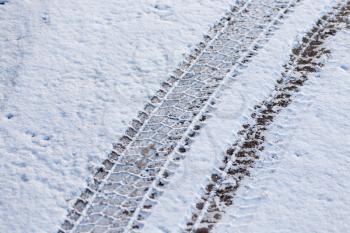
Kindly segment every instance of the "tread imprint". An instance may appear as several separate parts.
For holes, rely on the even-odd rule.
[[[254,1],[239,1],[208,33],[193,51],[179,66],[151,99],[150,101],[132,122],[126,131],[102,165],[96,172],[85,190],[73,205],[58,233],[73,232],[134,232],[142,228],[144,221],[151,212],[151,208],[157,203],[157,199],[164,191],[164,187],[169,181],[170,176],[175,173],[181,159],[189,149],[194,136],[199,132],[204,122],[215,108],[215,96],[223,83],[228,78],[235,77],[239,69],[244,69],[246,65],[278,27],[299,0],[274,0]]]
[[[195,204],[191,218],[187,223],[184,232],[206,233],[212,230],[216,223],[220,221],[227,207],[233,205],[233,200],[235,193],[244,177],[250,176],[250,171],[254,166],[255,161],[259,159],[259,155],[264,149],[264,133],[272,122],[277,114],[292,102],[293,96],[308,79],[308,75],[317,71],[323,66],[322,57],[331,53],[323,45],[325,41],[328,37],[333,36],[346,25],[350,23],[346,20],[350,13],[350,1],[338,5],[318,20],[313,27],[302,39],[300,45],[292,49],[289,61],[284,67],[282,78],[277,81],[274,91],[268,98],[258,105],[254,107],[255,110],[249,122],[242,125],[242,130],[238,132],[239,138],[233,145],[226,150],[224,157],[220,166],[211,176],[209,181],[199,201]]]

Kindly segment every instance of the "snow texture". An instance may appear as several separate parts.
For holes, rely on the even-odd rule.
[[[92,171],[107,155],[112,148],[111,144],[123,134],[127,124],[145,104],[149,95],[153,94],[190,49],[217,19],[229,8],[230,0],[144,0],[140,1],[44,0],[0,0],[0,232],[55,232],[64,219],[70,202],[78,197]],[[349,28],[329,40],[325,45],[333,52],[320,72],[312,75],[287,109],[283,110],[269,127],[261,159],[252,171],[251,177],[243,181],[231,207],[227,208],[226,214],[213,232],[285,232],[310,233],[347,232],[350,228],[350,174],[350,117],[350,61]],[[221,162],[223,151],[237,139],[237,132],[253,111],[253,106],[266,98],[273,89],[292,48],[312,26],[314,22],[337,2],[333,0],[304,0],[294,10],[242,74],[230,79],[219,96],[221,101],[192,146],[141,231],[146,233],[181,232],[192,212],[193,205],[200,197],[212,171]]]
[[[112,148],[112,144],[124,131],[127,124],[143,106],[149,95],[155,92],[159,85],[177,65],[194,44],[201,40],[201,35],[229,8],[230,0],[166,1],[147,0],[143,1],[104,0],[100,1],[82,0],[75,1],[61,0],[28,1],[12,0],[0,6],[0,185],[0,232],[54,232],[63,220],[70,200],[76,198],[86,184],[86,179]]]
[[[227,22],[221,31],[209,45],[198,56],[184,74],[179,76],[179,82],[169,81],[169,85],[164,85],[165,94],[158,96],[164,101],[153,101],[144,111],[150,114],[145,121],[146,116],[139,118],[145,124],[140,128],[136,125],[125,134],[129,137],[121,139],[115,147],[116,153],[120,154],[114,167],[107,166],[105,170],[110,172],[100,171],[96,176],[97,181],[103,179],[99,192],[93,195],[96,186],[90,185],[92,191],[87,191],[83,196],[74,206],[75,211],[69,214],[69,220],[62,225],[62,230],[71,230],[75,232],[83,232],[90,231],[95,232],[120,231],[124,228],[127,233],[131,228],[137,229],[141,228],[157,198],[161,195],[171,177],[171,173],[176,172],[177,167],[185,153],[190,147],[191,138],[199,131],[209,112],[211,112],[216,101],[213,97],[220,92],[221,86],[233,73],[237,73],[240,68],[245,69],[239,62],[246,63],[253,52],[266,41],[273,30],[277,18],[285,17],[286,7],[291,11],[293,1],[286,0],[280,1],[269,0],[262,5],[260,1],[250,2],[244,2],[233,11],[229,18],[235,21],[234,23]],[[74,223],[81,212],[82,216],[75,225]]]
[[[350,46],[349,42],[350,30],[348,29],[339,33],[325,44],[331,51],[331,57],[321,71],[312,76],[296,97],[294,102],[278,116],[267,132],[265,150],[262,154],[262,158],[251,178],[246,180],[236,199],[235,203],[222,221],[222,225],[217,227],[214,232],[226,232],[234,230],[234,232],[268,232],[305,233],[348,232],[350,228],[350,173],[350,121],[349,117],[350,107],[350,101],[348,96],[350,89]]]
[[[215,166],[217,160],[221,160],[221,154],[225,151],[229,144],[233,143],[236,139],[231,137],[233,132],[235,135],[242,125],[249,117],[253,110],[252,107],[263,100],[270,93],[274,86],[275,81],[280,77],[280,73],[295,41],[303,35],[323,13],[330,9],[330,4],[333,1],[322,1],[319,5],[315,6],[312,1],[305,1],[295,9],[295,13],[282,25],[270,42],[248,66],[247,70],[241,75],[233,79],[229,88],[223,95],[221,104],[217,106],[218,110],[214,114],[213,118],[209,120],[201,135],[196,140],[191,150],[187,156],[176,178],[174,178],[166,192],[161,199],[147,222],[144,232],[180,232],[184,226],[191,213],[191,208],[208,179],[203,174],[210,174]],[[232,222],[231,218],[227,218],[221,222],[228,223]],[[244,231],[247,232],[257,232],[264,231],[264,229],[254,229],[254,231]],[[230,226],[221,232],[231,232]],[[240,219],[236,224],[240,224]],[[235,209],[235,203],[232,208]],[[268,232],[270,228],[265,231]]]

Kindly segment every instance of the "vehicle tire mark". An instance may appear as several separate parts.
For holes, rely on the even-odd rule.
[[[132,121],[124,136],[114,146],[113,151],[103,163],[102,167],[94,174],[92,181],[74,204],[59,232],[123,232],[136,231],[142,227],[151,209],[157,202],[157,198],[165,191],[164,187],[169,181],[169,177],[175,173],[181,159],[189,149],[194,137],[202,127],[210,112],[214,110],[215,98],[224,82],[236,74],[238,69],[243,69],[278,26],[299,0],[276,0],[250,1],[238,1],[237,5],[204,37],[204,42],[199,43],[198,47],[162,86],[156,94],[138,115],[137,119]]]
[[[209,183],[205,188],[204,193],[194,207],[193,213],[185,228],[185,232],[205,233],[211,231],[215,225],[222,217],[227,207],[233,205],[233,198],[242,181],[245,177],[250,175],[250,170],[254,167],[255,161],[259,160],[259,155],[264,149],[264,133],[268,128],[280,111],[284,109],[292,102],[294,94],[300,90],[300,89],[308,79],[308,75],[315,72],[324,65],[320,59],[331,52],[322,45],[328,37],[333,36],[348,23],[347,18],[350,13],[350,2],[343,2],[335,7],[331,11],[320,18],[315,25],[302,39],[300,45],[292,49],[289,61],[284,67],[282,78],[277,81],[274,91],[268,98],[258,105],[254,107],[255,110],[250,119],[246,124],[242,125],[242,130],[238,132],[239,138],[232,146],[227,149],[220,167],[211,175]]]

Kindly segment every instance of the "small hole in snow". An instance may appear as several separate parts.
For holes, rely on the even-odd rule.
[[[32,136],[30,137],[35,137],[37,134],[34,132],[30,130],[27,130],[25,133],[28,135]]]
[[[29,180],[29,178],[24,174],[23,173],[20,177],[23,182],[28,182]]]
[[[157,4],[153,6],[155,7],[153,8],[156,8],[158,10],[169,10],[171,7],[169,5],[163,4]]]
[[[11,119],[15,116],[11,113],[9,113],[5,116],[9,119]],[[2,0],[0,0],[0,1],[1,1]]]
[[[342,69],[347,71],[348,69],[349,71],[349,66],[345,64],[344,64],[340,66],[341,68]]]

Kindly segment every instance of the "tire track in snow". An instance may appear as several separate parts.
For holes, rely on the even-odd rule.
[[[215,26],[187,59],[162,86],[162,87],[132,122],[125,134],[114,147],[113,151],[103,163],[102,167],[94,174],[93,180],[75,203],[69,213],[59,232],[120,232],[135,231],[143,226],[143,221],[150,213],[152,206],[156,204],[156,200],[164,191],[164,187],[178,166],[179,162],[189,148],[193,136],[198,133],[209,113],[214,110],[215,98],[225,80],[235,75],[238,69],[243,69],[264,43],[299,0],[275,0],[249,1],[238,1],[236,6]]]
[[[255,161],[259,159],[259,153],[264,149],[263,145],[264,141],[264,132],[277,114],[289,105],[293,99],[293,94],[299,91],[299,88],[308,80],[308,74],[315,72],[322,67],[322,60],[323,56],[331,52],[322,46],[325,41],[328,37],[333,36],[346,25],[350,11],[350,1],[344,2],[335,7],[317,21],[315,25],[302,39],[301,44],[293,49],[288,64],[284,65],[285,69],[282,74],[282,78],[278,80],[273,93],[264,101],[260,104],[255,106],[255,111],[251,116],[250,121],[243,125],[241,131],[239,131],[239,138],[225,153],[222,163],[218,169],[211,175],[211,179],[205,190],[200,200],[196,204],[191,219],[187,224],[185,230],[187,232],[205,233],[210,231],[221,218],[225,212],[225,208],[233,204],[233,200],[236,190],[239,188],[241,180],[246,176],[250,176],[250,170],[254,165]]]

